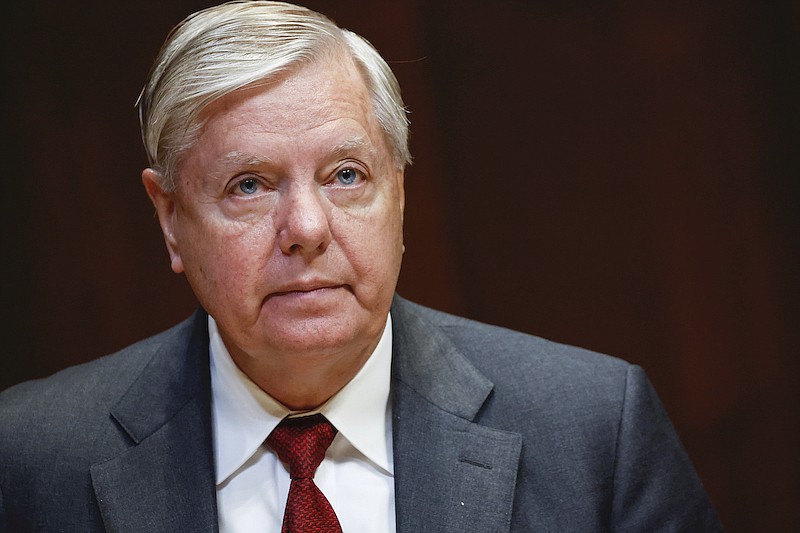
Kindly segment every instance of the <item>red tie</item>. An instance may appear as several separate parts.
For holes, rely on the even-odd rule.
[[[336,428],[321,414],[311,416],[284,419],[269,436],[266,441],[278,455],[281,460],[289,466],[291,481],[281,533],[342,533],[341,527],[332,506],[313,481],[314,474],[337,432]]]

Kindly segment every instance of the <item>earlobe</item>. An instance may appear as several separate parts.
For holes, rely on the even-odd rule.
[[[148,167],[142,173],[142,182],[155,208],[170,257],[172,270],[177,273],[183,272],[183,268],[178,239],[176,235],[176,214],[174,192],[167,191],[162,187],[163,179],[159,172]]]

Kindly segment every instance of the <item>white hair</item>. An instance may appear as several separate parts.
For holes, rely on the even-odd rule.
[[[162,175],[164,189],[171,190],[175,188],[175,176],[181,155],[195,142],[202,126],[201,113],[212,102],[240,88],[266,82],[291,69],[340,51],[349,55],[359,69],[370,94],[374,113],[384,133],[396,164],[400,169],[412,161],[408,147],[408,122],[398,83],[391,69],[371,44],[356,34],[338,27],[325,16],[303,7],[286,3],[261,0],[245,1],[239,0],[203,10],[189,16],[173,29],[158,55],[137,103],[144,145],[151,167]]]

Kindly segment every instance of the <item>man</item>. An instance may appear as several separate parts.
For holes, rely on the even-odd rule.
[[[406,118],[397,83],[387,65],[366,41],[305,8],[274,2],[244,2],[210,8],[188,18],[173,32],[159,55],[140,101],[143,138],[150,162],[142,181],[156,208],[174,271],[186,276],[202,307],[194,317],[166,332],[94,362],[7,390],[0,401],[0,523],[9,531],[402,531],[717,531],[721,528],[689,461],[642,371],[621,361],[422,308],[394,295],[403,250],[404,168],[409,162]],[[293,449],[312,432],[328,440],[303,448],[322,462],[300,475]]]

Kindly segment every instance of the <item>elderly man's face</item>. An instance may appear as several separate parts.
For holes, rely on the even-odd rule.
[[[270,358],[366,357],[375,346],[383,329],[397,281],[402,255],[403,171],[397,167],[374,115],[365,85],[350,61],[312,63],[269,85],[236,91],[212,104],[204,113],[206,123],[198,140],[181,161],[176,192],[155,198],[175,272],[184,271],[201,304],[217,321],[225,342],[235,359]]]

